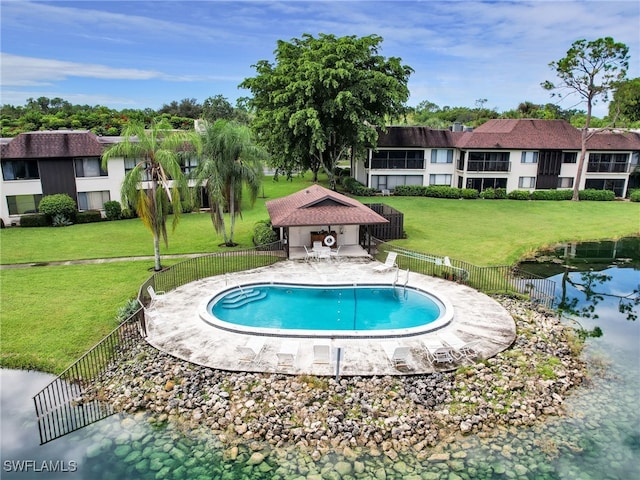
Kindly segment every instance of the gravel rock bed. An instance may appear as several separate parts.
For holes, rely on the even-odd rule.
[[[411,449],[419,460],[421,455],[434,462],[428,449],[456,433],[484,435],[498,428],[532,425],[547,415],[563,415],[563,401],[573,388],[585,381],[585,365],[579,358],[581,345],[570,328],[561,325],[555,313],[517,299],[503,296],[496,298],[514,318],[517,328],[517,339],[510,348],[494,357],[463,365],[453,372],[418,375],[374,377],[343,377],[338,382],[328,377],[228,372],[203,367],[180,360],[142,343],[127,353],[127,358],[110,369],[88,394],[98,395],[112,403],[117,411],[132,413],[147,412],[149,422],[162,424],[169,421],[185,431],[204,428],[215,434],[232,455],[237,445],[254,445],[257,460],[261,450],[294,445],[310,452],[311,458],[336,450],[349,453],[350,449],[364,449],[374,456],[384,455],[392,460],[402,452]]]

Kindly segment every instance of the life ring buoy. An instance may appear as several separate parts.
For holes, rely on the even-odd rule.
[[[334,237],[331,235],[329,235],[325,237],[324,241],[325,245],[330,247],[334,245],[336,241]]]

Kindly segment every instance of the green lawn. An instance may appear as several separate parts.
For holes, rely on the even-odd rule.
[[[627,202],[527,202],[503,200],[453,200],[409,197],[359,198],[365,203],[384,202],[404,213],[404,227],[409,238],[393,242],[403,247],[427,253],[445,255],[479,265],[513,264],[525,254],[556,242],[574,240],[595,240],[640,234],[640,205]],[[114,317],[118,309],[137,294],[138,287],[150,274],[152,260],[89,265],[55,266],[0,270],[0,364],[5,367],[30,368],[59,373],[114,328]],[[152,237],[138,219],[80,225],[61,228],[17,228],[0,230],[0,264],[153,255]],[[163,254],[221,251],[221,237],[215,234],[208,213],[183,215],[176,231],[170,234],[169,248],[162,248]],[[241,248],[251,247],[252,230],[256,221],[268,218],[264,201],[295,192],[310,184],[309,176],[288,182],[282,178],[278,183],[266,178],[263,193],[252,209],[247,204],[242,219],[237,222],[235,239]],[[176,262],[163,260],[165,266]]]

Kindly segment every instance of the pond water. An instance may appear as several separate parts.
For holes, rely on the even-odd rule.
[[[576,390],[565,402],[569,416],[561,418],[552,417],[537,426],[498,429],[489,436],[469,435],[452,439],[438,447],[438,451],[451,454],[448,462],[419,462],[411,455],[395,459],[366,457],[359,459],[369,472],[376,472],[377,478],[417,479],[492,479],[496,478],[609,480],[637,478],[640,467],[640,410],[637,406],[640,399],[640,322],[637,305],[630,300],[640,287],[639,240],[635,239],[613,252],[590,258],[588,263],[576,253],[582,247],[575,245],[567,247],[574,257],[569,262],[580,267],[567,273],[565,268],[553,262],[546,264],[551,278],[558,283],[558,302],[563,300],[586,331],[597,336],[588,337],[585,352],[592,381]],[[258,468],[247,464],[249,448],[241,449],[236,461],[226,458],[220,443],[203,431],[193,431],[187,436],[168,423],[154,428],[142,415],[116,415],[40,447],[31,396],[51,380],[51,376],[36,372],[1,370],[1,440],[2,478],[101,479],[304,479],[308,473],[325,472],[325,478],[340,479],[336,472],[326,472],[342,458],[335,453],[315,462],[305,456],[306,467],[302,468],[292,445],[289,455],[272,456]],[[352,474],[341,478],[373,478]]]

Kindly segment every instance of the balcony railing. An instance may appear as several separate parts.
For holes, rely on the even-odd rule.
[[[467,171],[472,172],[509,172],[511,169],[511,161],[490,161],[492,160],[485,161],[469,160],[467,167]]]

